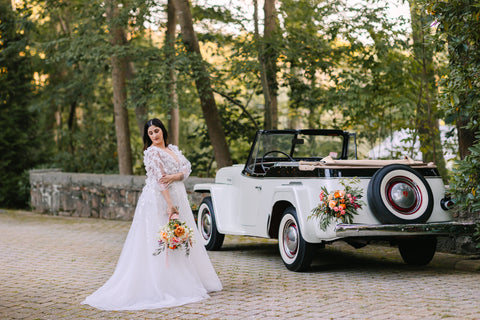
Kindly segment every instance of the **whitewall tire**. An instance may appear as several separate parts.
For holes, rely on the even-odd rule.
[[[434,199],[430,186],[423,176],[413,169],[405,165],[393,164],[384,167],[378,170],[373,176],[368,186],[367,193],[368,204],[376,217],[381,223],[388,224],[398,224],[425,223],[430,217],[433,209]]]
[[[207,250],[214,251],[220,249],[223,243],[224,239],[224,234],[219,233],[216,226],[216,221],[212,203],[211,197],[205,197],[202,201],[198,211],[197,227],[203,242],[203,244]]]
[[[280,254],[285,265],[290,271],[303,271],[309,268],[313,256],[314,246],[303,239],[298,222],[295,208],[290,207],[285,210],[279,226],[278,241]]]

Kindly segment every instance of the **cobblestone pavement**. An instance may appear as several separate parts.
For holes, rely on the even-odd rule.
[[[277,251],[277,241],[227,236],[223,250],[209,253],[225,289],[211,295],[210,299],[176,308],[130,312],[105,312],[79,303],[105,282],[113,271],[129,227],[129,222],[76,218],[54,217],[24,212],[0,210],[0,319],[293,319],[480,319],[480,272],[461,271],[454,267],[466,257],[438,253],[431,264],[425,267],[410,267],[403,264],[396,249],[380,245],[373,245],[357,250],[339,242],[319,251],[309,272],[301,273],[290,272],[284,267]]]

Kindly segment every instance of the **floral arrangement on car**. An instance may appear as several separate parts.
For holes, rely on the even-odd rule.
[[[327,191],[326,187],[322,187],[319,198],[320,198],[320,203],[312,210],[312,214],[308,218],[320,218],[320,228],[325,231],[332,221],[340,221],[344,223],[351,224],[353,221],[354,215],[358,215],[357,210],[361,208],[365,203],[361,200],[363,190],[360,188],[351,186],[360,183],[360,179],[341,179],[340,184],[345,188],[342,190],[336,190],[332,192]]]
[[[180,248],[184,248],[187,257],[190,253],[191,246],[193,245],[193,230],[186,225],[186,223],[180,220],[175,219],[171,220],[160,229],[158,233],[158,248],[154,251],[153,255],[158,255],[167,249],[175,250]]]

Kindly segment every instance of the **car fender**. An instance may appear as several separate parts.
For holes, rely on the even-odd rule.
[[[308,187],[300,185],[296,185],[294,186],[280,186],[275,188],[272,201],[273,206],[279,202],[289,202],[296,210],[299,227],[304,240],[311,243],[320,243],[323,239],[335,238],[335,233],[332,227],[324,231],[319,230],[318,224],[315,219],[309,219],[312,209],[316,204],[312,203],[312,198]],[[283,212],[278,213],[272,212],[272,214],[280,215],[281,216]],[[273,221],[275,217],[270,217],[270,221]],[[278,227],[271,225],[273,228]],[[322,238],[318,236],[322,234]]]
[[[443,197],[445,199],[445,186],[441,177],[425,177],[431,188],[433,195],[434,200],[434,205],[432,214],[427,222],[437,222],[454,221],[453,216],[451,211],[443,209],[441,205]]]
[[[216,221],[216,225],[217,229],[220,233],[225,233],[230,230],[233,223],[232,219],[234,206],[234,194],[232,185],[222,184],[208,183],[206,184],[197,184],[193,187],[195,192],[206,193],[210,193],[211,198]]]

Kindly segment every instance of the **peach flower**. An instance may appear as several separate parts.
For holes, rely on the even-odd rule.
[[[329,203],[329,208],[332,209],[335,207],[336,207],[337,202],[334,200],[330,200]]]

